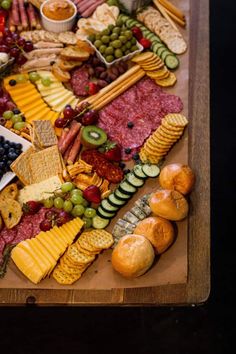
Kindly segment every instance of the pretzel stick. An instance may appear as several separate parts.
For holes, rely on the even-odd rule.
[[[178,17],[166,8],[165,9],[166,13],[177,23],[181,26],[184,27],[186,26],[186,21],[184,21]]]
[[[175,24],[166,12],[164,7],[157,1],[159,0],[153,0],[154,3],[163,16],[176,31],[179,32],[179,31]]]
[[[180,10],[175,6],[167,0],[159,0],[159,1],[161,4],[163,6],[171,12],[176,16],[182,20],[184,21],[185,20],[185,16],[182,12],[181,10]]]

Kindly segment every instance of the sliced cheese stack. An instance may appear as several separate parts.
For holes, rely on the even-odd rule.
[[[41,232],[34,238],[20,242],[11,252],[11,257],[18,268],[29,280],[36,284],[51,273],[60,257],[66,250],[69,245],[71,245],[76,236],[83,226],[83,222],[80,218],[76,218],[60,227],[55,226],[49,231],[45,232]]]
[[[53,110],[57,112],[61,112],[65,107],[67,104],[72,106],[72,108],[75,108],[78,102],[78,100],[70,90],[66,89],[62,83],[49,71],[38,71],[36,72],[40,75],[40,80],[36,81],[36,84],[39,91],[44,100]],[[50,78],[51,82],[52,83],[48,86],[44,86],[41,81],[41,79],[45,77]]]
[[[55,120],[59,117],[59,113],[52,111],[44,101],[36,88],[34,84],[32,84],[28,78],[28,74],[24,74],[26,78],[26,81],[22,83],[17,83],[16,85],[12,86],[9,84],[10,80],[16,80],[17,75],[8,76],[8,77],[4,79],[4,86],[10,95],[17,106],[24,115],[26,119],[26,121],[30,123],[33,120],[44,120],[46,119],[51,121],[54,126]]]

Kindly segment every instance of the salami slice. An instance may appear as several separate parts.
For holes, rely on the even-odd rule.
[[[119,167],[112,165],[111,165],[107,171],[105,175],[105,178],[112,183],[116,184],[117,183],[121,182],[121,181],[123,178],[123,172]]]
[[[88,91],[86,90],[86,86],[88,86],[89,82],[89,74],[86,68],[80,68],[73,71],[71,78],[71,84],[74,94],[78,96],[88,96]]]
[[[33,227],[33,226],[32,222],[29,222],[25,220],[18,225],[17,226],[17,232],[16,236],[12,242],[14,244],[16,244],[24,240],[28,239],[32,237]]]
[[[1,231],[0,235],[0,239],[2,237],[4,240],[6,244],[11,244],[15,237],[16,237],[17,231],[15,226],[13,229],[9,229],[5,228]]]

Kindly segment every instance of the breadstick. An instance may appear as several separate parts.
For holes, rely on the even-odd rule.
[[[170,11],[169,10],[165,8],[166,13],[177,23],[181,26],[184,27],[186,26],[186,22],[184,19],[184,21],[178,17]]]
[[[154,3],[163,16],[170,24],[177,32],[179,32],[178,28],[176,26],[169,16],[166,12],[165,8],[157,1],[159,0],[153,0]]]
[[[116,91],[112,94],[110,95],[109,93],[105,95],[100,103],[95,103],[93,107],[93,109],[99,110],[112,101],[121,94],[138,81],[144,76],[145,76],[145,72],[142,70],[135,76],[133,78],[123,85]]]
[[[160,4],[166,8],[171,12],[184,21],[185,19],[185,17],[181,10],[180,10],[175,6],[167,0],[159,0]]]
[[[140,69],[140,65],[136,65],[134,66],[123,74],[117,79],[107,86],[100,90],[97,94],[85,99],[80,102],[79,101],[79,106],[84,102],[92,103],[93,102],[101,97],[103,97],[104,94],[108,93],[112,89],[136,72]]]

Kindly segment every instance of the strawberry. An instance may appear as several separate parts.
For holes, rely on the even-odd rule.
[[[83,192],[83,196],[87,201],[98,204],[99,203],[101,202],[101,194],[100,190],[97,186],[93,185],[88,186]]]
[[[97,84],[93,82],[89,82],[87,86],[86,85],[85,89],[88,93],[89,95],[93,95],[97,93],[99,89],[98,85]]]
[[[135,26],[135,28],[134,26],[131,30],[134,36],[138,41],[143,37],[142,32],[140,28]]]
[[[108,140],[102,147],[104,153],[104,157],[108,160],[110,161],[119,162],[121,159],[121,150],[119,145],[116,144],[118,143],[112,142]]]
[[[145,38],[141,38],[139,41],[140,44],[146,49],[150,48],[152,44],[151,41]]]
[[[42,206],[42,203],[35,201],[26,201],[28,202],[24,203],[22,208],[24,213],[26,214],[33,215],[37,213]]]

